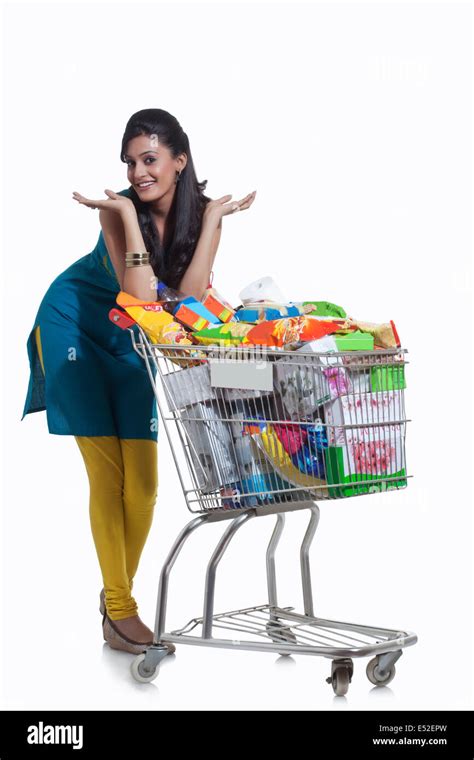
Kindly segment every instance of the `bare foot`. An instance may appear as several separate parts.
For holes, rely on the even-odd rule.
[[[143,622],[138,615],[119,620],[112,620],[112,622],[119,632],[128,638],[139,643],[147,643],[153,641],[153,633]]]

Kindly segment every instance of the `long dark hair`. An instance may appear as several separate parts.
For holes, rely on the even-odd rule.
[[[183,151],[187,156],[187,164],[181,172],[167,220],[167,239],[162,241],[150,211],[149,204],[141,201],[134,188],[130,186],[130,196],[136,209],[139,223],[146,248],[150,253],[150,263],[156,276],[172,288],[177,288],[191,260],[201,231],[204,208],[211,199],[203,194],[208,180],[198,182],[190,149],[188,137],[175,117],[165,110],[159,109],[143,109],[132,115],[128,121],[123,135],[120,158],[126,164],[125,155],[128,142],[135,137],[141,135],[157,135],[160,143],[165,145],[176,159]]]

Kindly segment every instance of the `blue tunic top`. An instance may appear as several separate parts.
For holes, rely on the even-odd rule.
[[[156,400],[143,359],[134,351],[129,331],[120,329],[109,320],[108,314],[111,308],[116,307],[116,297],[120,289],[101,231],[95,248],[70,266],[53,281],[43,297],[27,342],[30,371],[29,384],[22,419],[29,413],[46,410],[48,429],[51,434],[87,436],[113,436],[157,440],[157,427],[158,421]],[[39,324],[44,371],[43,375],[34,331]],[[130,191],[124,190],[119,193],[127,196]],[[138,328],[134,325],[133,329],[138,337]]]

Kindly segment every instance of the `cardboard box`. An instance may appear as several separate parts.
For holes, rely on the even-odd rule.
[[[208,288],[206,291],[202,300],[202,304],[213,314],[217,317],[219,321],[226,323],[230,321],[234,318],[235,311],[229,303],[213,288]]]
[[[335,334],[334,337],[338,350],[339,351],[369,351],[374,350],[374,337],[370,334],[359,331],[355,331],[345,335]]]
[[[338,498],[407,487],[404,441],[401,435],[396,435],[389,439],[381,439],[370,441],[353,441],[344,446],[330,446],[324,452],[327,484],[330,498]],[[336,487],[328,487],[336,483]]]
[[[345,443],[348,435],[357,433],[358,439],[370,441],[376,438],[388,438],[396,434],[401,434],[401,429],[404,424],[403,404],[402,395],[403,391],[397,390],[392,391],[369,393],[352,393],[337,398],[325,405],[325,418],[329,445],[341,445]],[[356,425],[363,425],[366,427],[352,427]]]
[[[407,485],[405,455],[405,425],[401,390],[383,392],[353,393],[337,398],[327,406],[325,415],[329,447],[325,451],[326,474],[328,485],[341,483],[340,487],[329,489],[331,498],[404,487]],[[366,484],[366,481],[380,481]]]
[[[180,302],[174,310],[174,316],[182,323],[194,330],[199,330],[207,328],[212,324],[220,324],[220,320],[201,303],[192,297],[188,297]]]

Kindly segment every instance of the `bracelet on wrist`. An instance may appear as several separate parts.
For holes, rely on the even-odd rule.
[[[125,263],[127,268],[131,267],[148,265],[150,262],[150,255],[148,251],[143,252],[126,252],[125,257]]]

